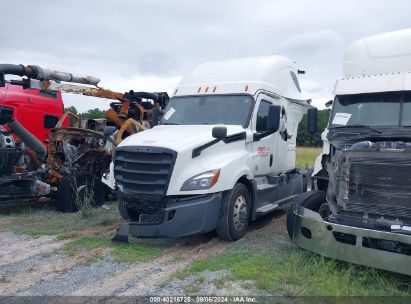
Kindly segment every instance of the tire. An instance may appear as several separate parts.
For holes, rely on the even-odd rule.
[[[82,186],[86,186],[93,193],[92,202],[92,206],[95,207],[101,206],[104,202],[104,185],[101,181],[94,177],[94,179],[88,172],[82,172],[77,174],[73,177],[71,176],[67,176],[59,183],[58,188],[56,194],[56,205],[57,209],[65,213],[75,212],[79,210],[76,204],[76,190]],[[94,188],[90,189],[92,184]]]
[[[326,192],[319,190],[314,190],[312,191],[306,192],[297,197],[293,204],[291,204],[288,210],[287,214],[286,225],[288,234],[291,239],[293,239],[295,223],[296,223],[296,216],[294,213],[296,206],[301,206],[310,210],[318,212],[322,203],[326,202]]]
[[[250,195],[246,186],[239,183],[232,189],[224,194],[217,228],[217,234],[221,239],[232,242],[242,238],[245,234],[249,223],[251,202]]]

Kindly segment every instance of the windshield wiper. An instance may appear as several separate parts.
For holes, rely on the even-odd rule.
[[[181,124],[170,122],[166,122],[162,123],[162,125],[179,125]]]
[[[367,125],[357,124],[353,124],[351,125],[342,126],[334,127],[330,128],[330,130],[337,129],[356,128],[354,127],[366,128],[370,130],[374,131],[380,134],[382,133],[382,131],[378,129]]]

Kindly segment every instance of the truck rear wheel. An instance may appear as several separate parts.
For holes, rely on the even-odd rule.
[[[287,214],[286,225],[288,234],[291,239],[293,239],[295,223],[296,223],[296,216],[294,213],[296,206],[301,206],[310,210],[318,212],[322,204],[326,202],[326,192],[319,190],[315,190],[306,192],[297,197],[294,203],[289,208]]]
[[[250,217],[250,204],[251,206],[250,196],[247,187],[242,184],[236,184],[236,186],[230,191],[224,194],[217,229],[217,234],[221,239],[232,242],[241,238],[245,235],[248,225]]]

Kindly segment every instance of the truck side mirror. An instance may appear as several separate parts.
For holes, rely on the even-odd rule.
[[[156,106],[156,108],[153,108],[151,114],[152,114],[151,121],[150,123],[151,127],[157,126],[159,121],[159,110]]]
[[[329,101],[325,103],[326,108],[328,108],[332,106],[333,102],[333,100],[329,100]]]
[[[307,111],[307,131],[309,134],[313,134],[317,132],[317,127],[318,129],[317,122],[317,117],[318,109],[314,107],[313,108],[309,108]]]
[[[212,130],[212,137],[220,140],[224,140],[227,136],[227,128],[225,127],[214,127]]]
[[[276,105],[270,105],[269,107],[267,125],[267,129],[269,133],[274,133],[278,131],[280,127],[281,107],[282,106]]]

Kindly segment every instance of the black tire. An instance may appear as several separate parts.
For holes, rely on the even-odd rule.
[[[221,239],[232,242],[242,238],[245,234],[249,223],[251,202],[250,195],[246,186],[239,183],[230,191],[224,193],[217,229],[217,234]]]
[[[94,177],[94,179],[88,172],[82,172],[72,176],[67,176],[59,183],[58,188],[56,194],[56,205],[57,209],[65,213],[74,212],[78,211],[78,208],[76,204],[76,187],[80,187],[84,185],[90,188],[92,184],[94,189],[91,189],[93,194],[92,202],[92,206],[95,207],[101,206],[104,202],[104,189],[105,185],[101,181]]]
[[[294,203],[290,205],[287,214],[286,225],[288,234],[291,239],[293,239],[295,223],[296,223],[296,217],[294,213],[296,206],[301,206],[314,211],[318,212],[320,208],[321,204],[326,203],[326,192],[319,190],[315,190],[307,192],[300,195],[295,199]]]

